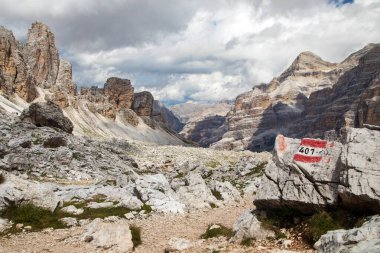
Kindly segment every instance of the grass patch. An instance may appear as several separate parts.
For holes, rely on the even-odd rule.
[[[130,226],[130,228],[132,236],[132,241],[135,249],[138,245],[142,244],[141,235],[141,229],[139,227],[135,226],[131,225],[133,226]]]
[[[206,179],[212,176],[213,172],[209,170],[209,171],[203,173],[202,176],[203,179]]]
[[[185,175],[181,172],[180,172],[173,178],[176,179],[183,178],[184,176]]]
[[[212,193],[214,197],[218,200],[222,200],[223,201],[224,200],[221,194],[218,190],[211,190]]]
[[[214,208],[218,208],[217,207],[214,203],[210,203],[210,207],[214,209]]]
[[[0,184],[3,184],[5,182],[5,178],[3,174],[0,174]]]
[[[76,217],[79,219],[89,219],[102,218],[102,219],[107,217],[112,216],[124,217],[124,214],[133,211],[129,209],[124,207],[118,206],[120,207],[97,208],[96,209],[88,208],[84,208],[84,212],[82,214],[78,215],[65,215],[67,216]]]
[[[209,225],[205,233],[201,235],[201,239],[207,239],[216,237],[223,236],[229,239],[232,235],[232,229],[230,228],[228,228],[220,224],[215,224],[219,226],[218,228],[210,228],[214,225]]]
[[[56,229],[60,228],[64,228],[66,226],[58,219],[60,219],[66,216],[65,213],[59,212],[50,212],[50,211],[40,207],[38,207],[32,204],[24,204],[19,206],[10,206],[3,210],[0,214],[1,217],[11,220],[16,224],[21,223],[25,226],[31,226],[33,231],[39,231],[43,229],[52,227],[52,228]],[[7,232],[18,232],[14,226]]]
[[[240,245],[245,246],[247,247],[252,246],[253,242],[254,242],[255,238],[245,238],[241,241]]]
[[[251,171],[244,176],[247,176],[256,175],[258,177],[262,176],[264,173],[265,166],[267,165],[267,162],[263,162],[261,163],[255,167],[250,170]]]

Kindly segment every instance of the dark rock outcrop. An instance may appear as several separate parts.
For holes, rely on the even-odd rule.
[[[154,100],[153,105],[153,109],[152,114],[153,118],[156,122],[160,122],[164,125],[165,125],[174,131],[178,133],[181,131],[184,125],[176,115],[170,110],[161,102],[156,100]]]
[[[46,102],[48,103],[32,103],[29,108],[24,110],[21,115],[20,118],[22,121],[29,122],[37,126],[42,126],[58,128],[68,133],[72,133],[73,129],[73,125],[71,121],[64,115],[61,108],[57,105],[51,101]]]

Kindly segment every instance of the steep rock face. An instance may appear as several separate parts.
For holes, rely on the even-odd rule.
[[[172,111],[165,107],[165,105],[161,102],[157,100],[153,100],[153,108],[152,115],[155,121],[160,122],[168,127],[178,133],[179,132],[181,131],[184,125],[179,119]]]
[[[269,163],[265,169],[261,185],[255,197],[254,203],[258,209],[271,210],[285,208],[292,208],[307,213],[331,206],[343,206],[352,210],[359,210],[369,212],[380,212],[380,158],[374,154],[380,152],[380,132],[375,130],[351,128],[344,128],[339,133],[340,137],[327,141],[319,140],[286,138],[280,134],[276,139],[273,161]],[[334,135],[329,134],[330,138]]]
[[[60,60],[59,67],[59,69],[57,77],[55,84],[50,90],[53,94],[52,96],[52,100],[62,108],[63,108],[67,107],[73,103],[72,101],[77,94],[77,89],[76,85],[73,81],[72,74],[72,68],[71,64],[67,61],[63,60]]]
[[[53,84],[54,86],[58,73],[59,65],[59,61],[58,50],[55,45],[55,39],[54,35],[50,30],[48,26],[40,22],[32,23],[32,27],[28,30],[28,38],[27,43],[23,50],[24,57],[30,74],[34,77],[38,86],[46,88],[50,88]]]
[[[136,93],[134,94],[134,98],[132,108],[139,116],[145,116],[149,117],[152,115],[153,105],[153,97],[151,93],[147,91],[143,91],[143,92]]]
[[[210,144],[219,141],[227,130],[227,126],[225,123],[225,118],[232,106],[228,101],[219,101],[221,102],[210,104],[205,104],[185,103],[172,106],[171,109],[181,120],[184,125],[180,133],[184,137],[189,140],[193,141],[204,147],[209,147]]]
[[[108,78],[104,86],[104,95],[108,97],[108,102],[113,105],[114,108],[119,109],[130,109],[132,105],[134,96],[134,89],[131,84],[130,80],[126,79],[123,79],[115,77],[110,77],[112,78]]]
[[[4,94],[8,95],[12,95],[15,93],[20,97],[29,103],[37,97],[37,92],[35,86],[35,82],[34,78],[27,73],[27,67],[22,56],[19,43],[15,39],[11,31],[6,30],[2,25],[0,28],[0,89]]]
[[[280,133],[292,137],[321,137],[326,130],[339,129],[345,126],[360,127],[365,124],[380,125],[379,116],[379,83],[380,59],[379,52],[380,44],[371,44],[351,55],[340,64],[329,63],[309,52],[301,53],[287,70],[268,84],[259,85],[252,90],[237,97],[234,108],[228,113],[226,123],[228,130],[220,141],[211,146],[218,149],[233,149],[238,150],[249,149],[255,151],[272,150],[276,135]]]
[[[306,109],[305,117],[299,123],[302,128],[301,133],[308,134],[312,136],[320,136],[326,131],[332,129],[339,129],[344,126],[353,127],[360,127],[364,124],[380,125],[379,111],[375,109],[380,107],[380,99],[379,95],[380,91],[380,45],[376,45],[360,58],[357,66],[347,71],[343,74],[332,88],[327,88],[313,93],[305,105]]]

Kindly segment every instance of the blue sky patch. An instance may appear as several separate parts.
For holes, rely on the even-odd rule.
[[[330,5],[331,4],[333,4],[337,7],[340,7],[346,4],[350,4],[354,3],[354,0],[329,0]]]

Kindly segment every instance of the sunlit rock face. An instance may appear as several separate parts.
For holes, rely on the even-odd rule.
[[[369,45],[355,53],[339,64],[330,63],[309,52],[301,53],[287,70],[268,84],[264,84],[257,86],[252,90],[237,97],[233,109],[228,113],[226,121],[227,130],[222,139],[210,146],[219,149],[250,150],[259,151],[272,149],[276,135],[280,133],[292,137],[321,137],[326,130],[339,129],[346,126],[355,127],[363,127],[363,125],[380,126],[379,114],[380,98],[379,99],[380,44],[369,44]]]

